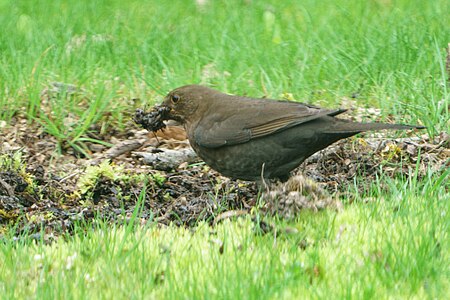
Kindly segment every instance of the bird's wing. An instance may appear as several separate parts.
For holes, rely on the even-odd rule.
[[[294,102],[262,100],[260,101],[250,101],[243,107],[239,107],[233,110],[221,109],[210,113],[199,122],[195,129],[194,134],[195,141],[198,145],[209,148],[215,148],[227,145],[233,145],[243,143],[255,138],[262,137],[315,119],[327,115],[334,116],[346,110],[329,110]]]

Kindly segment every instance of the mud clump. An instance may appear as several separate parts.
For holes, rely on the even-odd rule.
[[[155,132],[166,127],[166,125],[163,121],[168,119],[168,115],[170,111],[170,108],[162,106],[154,106],[150,112],[146,113],[141,109],[137,109],[135,112],[134,119],[133,119],[135,123],[152,132]]]

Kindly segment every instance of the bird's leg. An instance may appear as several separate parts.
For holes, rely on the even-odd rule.
[[[269,191],[269,187],[265,180],[264,175],[265,162],[264,164],[263,162],[261,169],[261,181],[264,188],[265,192],[268,192]]]

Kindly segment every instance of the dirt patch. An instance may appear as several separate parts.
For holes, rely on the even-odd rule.
[[[362,193],[380,176],[410,176],[417,166],[417,178],[425,177],[429,169],[440,173],[450,167],[449,136],[444,133],[432,139],[425,135],[418,137],[411,131],[409,137],[394,140],[381,137],[354,138],[341,141],[311,157],[299,168],[298,173],[309,176],[289,185],[272,184],[269,191],[263,190],[267,196],[263,202],[258,201],[259,189],[255,183],[231,180],[221,176],[196,158],[189,164],[183,162],[171,168],[156,169],[145,164],[141,153],[151,153],[158,149],[180,150],[190,148],[183,130],[175,126],[169,126],[155,135],[139,129],[131,120],[123,132],[110,132],[102,135],[100,128],[90,128],[96,138],[114,145],[111,149],[97,144],[85,143],[92,158],[84,158],[72,149],[66,147],[60,155],[56,154],[57,140],[35,124],[30,126],[25,120],[19,118],[2,128],[0,139],[0,234],[8,227],[15,226],[18,236],[22,233],[45,233],[45,239],[52,239],[62,233],[71,233],[76,222],[88,222],[99,218],[113,222],[127,222],[139,207],[140,222],[155,221],[162,224],[174,223],[179,225],[192,226],[203,220],[213,222],[226,216],[241,215],[256,206],[264,213],[277,214],[286,217],[295,217],[301,209],[322,209],[326,207],[339,208],[339,198],[348,198],[348,186],[354,184],[355,177],[362,176],[358,188]],[[240,212],[223,214],[230,211]]]

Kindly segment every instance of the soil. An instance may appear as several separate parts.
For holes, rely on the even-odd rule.
[[[450,167],[450,139],[448,134],[443,133],[432,138],[420,131],[405,132],[401,139],[390,139],[392,132],[369,134],[341,141],[309,158],[296,172],[299,176],[294,176],[286,183],[269,183],[265,186],[259,186],[255,183],[231,180],[222,176],[197,159],[188,163],[182,162],[172,168],[158,170],[146,164],[139,153],[165,149],[178,150],[190,148],[183,129],[177,126],[168,126],[156,134],[140,129],[131,119],[121,131],[111,131],[102,134],[100,128],[91,127],[89,135],[114,146],[110,148],[98,144],[86,142],[88,158],[45,132],[43,128],[20,117],[15,117],[8,123],[2,121],[0,128],[0,236],[14,227],[16,239],[27,233],[36,238],[51,241],[64,234],[72,233],[78,223],[90,224],[100,219],[110,222],[127,222],[133,219],[133,213],[139,211],[138,223],[156,222],[162,225],[174,224],[184,226],[193,226],[201,221],[216,223],[226,218],[247,214],[255,207],[263,214],[275,214],[288,218],[295,218],[302,209],[338,209],[342,206],[341,202],[350,203],[353,197],[348,188],[359,178],[357,188],[362,194],[379,176],[408,177],[417,171],[418,179],[428,175],[429,171],[439,173]]]

